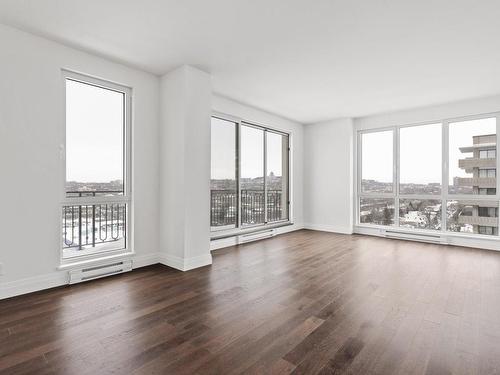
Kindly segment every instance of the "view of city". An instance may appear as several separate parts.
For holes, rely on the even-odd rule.
[[[472,195],[485,195],[485,200],[451,199],[446,200],[446,231],[493,235],[498,235],[498,201],[487,199],[486,195],[496,195],[496,134],[474,134],[468,138],[468,144],[462,144],[457,147],[460,154],[450,151],[450,163],[453,155],[463,155],[456,157],[456,167],[450,165],[450,179],[451,183],[448,188],[449,194]],[[399,198],[399,227],[433,230],[441,230],[442,213],[441,184],[436,182],[429,183],[400,183],[400,189],[406,196],[411,194],[426,195],[436,195],[436,199],[417,199]],[[395,198],[381,198],[364,196],[360,199],[359,212],[359,219],[362,224],[395,225]],[[385,194],[393,192],[393,183],[378,181],[374,179],[363,179],[361,183],[362,191],[372,194]]]
[[[225,180],[211,179],[211,227],[217,227],[232,226],[236,225],[238,206],[236,184],[235,180],[223,179]],[[241,223],[249,225],[254,224],[265,223],[264,177],[257,177],[255,178],[241,178],[240,182],[241,186]],[[276,176],[271,172],[267,178],[266,182],[267,186],[267,218],[268,222],[281,220],[286,218],[286,208],[283,204],[286,200],[286,191],[283,191],[283,185],[282,176]]]
[[[86,253],[108,249],[118,249],[125,248],[127,207],[126,203],[114,203],[104,204],[71,205],[63,206],[62,212],[63,248],[64,257],[78,256],[84,249]],[[98,197],[123,195],[123,180],[115,180],[107,183],[81,182],[70,181],[66,183],[66,194],[67,198],[78,197]]]

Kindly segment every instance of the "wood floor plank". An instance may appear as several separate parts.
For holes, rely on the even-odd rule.
[[[43,291],[0,301],[0,374],[204,374],[448,374],[500,374],[500,253],[482,250],[394,240],[356,235],[345,235],[302,230],[264,240],[214,251],[213,266],[182,272],[160,265],[149,266],[129,273],[85,283]]]

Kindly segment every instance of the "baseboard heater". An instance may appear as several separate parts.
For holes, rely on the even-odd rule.
[[[383,235],[387,238],[400,239],[417,241],[422,242],[427,242],[441,244],[447,244],[447,241],[439,234],[414,233],[400,231],[384,230]]]
[[[69,284],[73,284],[96,279],[117,274],[127,272],[132,270],[132,260],[122,260],[124,261],[115,262],[107,264],[79,269],[69,271]]]
[[[245,234],[238,236],[238,243],[243,243],[272,237],[276,234],[274,229],[267,229],[269,230],[264,230],[262,231]]]

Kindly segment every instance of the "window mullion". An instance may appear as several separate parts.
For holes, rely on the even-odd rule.
[[[236,166],[236,175],[237,201],[237,228],[240,228],[242,223],[241,216],[241,146],[240,148],[241,142],[241,120],[239,120],[236,125],[237,129],[236,130],[236,159],[237,157]]]
[[[442,124],[442,175],[441,198],[442,203],[441,212],[441,232],[446,232],[447,226],[447,204],[448,200],[449,178],[449,121],[443,121]]]
[[[267,135],[268,133],[266,129],[264,129],[263,146],[263,159],[264,185],[264,223],[267,224],[268,222],[268,214],[267,205],[268,198],[267,177]]]
[[[394,226],[399,227],[400,218],[399,217],[399,194],[400,184],[399,180],[400,172],[399,167],[400,169],[400,157],[399,136],[400,134],[399,127],[396,127],[393,132],[393,152],[394,174],[394,195],[395,199],[394,204]]]

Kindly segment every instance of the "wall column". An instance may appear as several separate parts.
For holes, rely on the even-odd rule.
[[[213,263],[210,252],[210,130],[212,88],[210,75],[190,66],[182,66],[161,77],[160,98],[161,117],[160,122],[160,257],[162,263],[181,270],[188,270]]]

